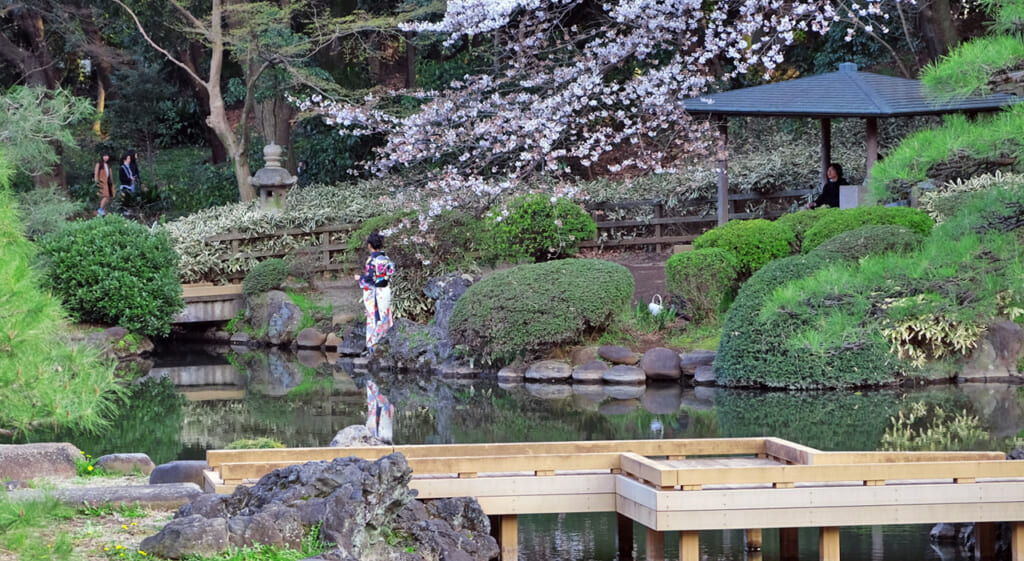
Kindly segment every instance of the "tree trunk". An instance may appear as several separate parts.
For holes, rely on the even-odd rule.
[[[272,142],[282,147],[286,157],[284,167],[294,171],[297,161],[291,136],[292,121],[295,116],[295,110],[281,94],[265,101],[258,102],[256,111],[260,128],[260,133],[266,142]]]
[[[211,127],[205,126],[203,130],[203,134],[211,151],[211,163],[216,164],[226,162],[228,158],[227,149]],[[193,91],[205,121],[208,122],[210,117],[210,94],[205,84],[189,79],[193,86]],[[186,56],[180,57],[184,63],[195,75],[199,75],[198,71],[201,66],[202,45],[196,42],[189,44]]]
[[[930,58],[934,60],[948,53],[951,48],[960,43],[960,37],[953,20],[952,9],[949,0],[933,0],[922,5],[920,13],[920,26]]]

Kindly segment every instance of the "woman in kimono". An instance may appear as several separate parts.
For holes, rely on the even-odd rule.
[[[365,266],[363,274],[354,276],[363,290],[363,300],[366,311],[366,342],[368,354],[372,356],[376,345],[392,325],[391,295],[389,281],[394,272],[394,264],[383,251],[383,238],[380,234],[375,232],[367,237],[367,247],[371,252]]]

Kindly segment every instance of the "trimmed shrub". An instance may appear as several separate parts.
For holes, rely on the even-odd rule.
[[[832,303],[823,301],[802,311],[791,310],[781,311],[765,309],[766,300],[779,288],[790,282],[810,276],[828,265],[833,258],[824,253],[789,257],[771,262],[751,277],[741,288],[726,317],[723,333],[714,365],[717,380],[726,386],[757,386],[792,389],[849,387],[880,384],[890,381],[896,359],[889,354],[889,345],[876,330],[851,325],[839,336],[829,336],[836,330],[827,325],[832,319]]]
[[[595,221],[577,204],[566,198],[556,198],[540,193],[518,197],[510,202],[505,210],[493,210],[488,214],[490,230],[488,238],[490,245],[489,251],[498,259],[514,261],[524,258],[530,258],[539,261],[576,255],[580,241],[593,239],[597,233]]]
[[[903,226],[893,225],[868,225],[839,234],[815,248],[812,253],[829,253],[837,255],[843,259],[856,261],[864,257],[886,253],[909,253],[919,250],[923,241],[923,237],[910,229]]]
[[[624,266],[606,261],[587,259],[572,259],[520,266],[499,272],[471,286],[457,302],[450,322],[450,334],[454,343],[464,345],[489,363],[508,362],[517,356],[537,354],[556,345],[574,342],[585,332],[605,325],[628,305],[632,297],[634,287],[632,274]]]
[[[843,232],[849,231],[867,225],[877,225],[890,224],[904,226],[921,235],[927,237],[935,223],[926,213],[914,208],[902,207],[882,207],[874,206],[840,210],[830,213],[823,217],[811,228],[806,232],[801,248],[805,254],[824,242]]]
[[[746,278],[772,260],[790,255],[795,236],[792,230],[784,224],[775,223],[762,219],[735,220],[706,232],[695,240],[693,244],[694,249],[721,248],[731,252],[736,258],[740,278]]]
[[[695,320],[714,319],[731,298],[737,276],[737,262],[735,256],[727,250],[719,248],[706,248],[671,255],[666,264],[666,284],[669,292],[684,298]]]
[[[795,236],[795,242],[794,247],[795,251],[799,252],[806,234],[819,220],[828,215],[839,210],[839,209],[828,207],[819,207],[811,210],[802,210],[784,215],[775,220],[776,224],[784,225],[790,228],[793,232]]]
[[[62,299],[69,312],[80,320],[120,326],[131,331],[152,335],[167,335],[172,319],[184,307],[176,268],[178,257],[167,234],[161,231],[154,232],[140,224],[113,215],[72,224],[60,231],[45,237],[40,244],[41,253],[48,259],[46,282]]]
[[[287,280],[289,273],[289,266],[285,260],[276,258],[266,260],[259,263],[253,267],[243,280],[242,285],[242,293],[248,295],[252,295],[264,292],[278,288]]]

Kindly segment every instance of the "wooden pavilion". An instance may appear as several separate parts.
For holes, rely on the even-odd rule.
[[[992,112],[1021,101],[1018,97],[1006,94],[995,94],[987,96],[972,96],[942,103],[928,99],[920,81],[859,71],[855,63],[842,63],[836,72],[718,93],[686,101],[687,111],[692,114],[709,116],[716,121],[720,137],[717,159],[718,171],[718,220],[720,225],[728,221],[728,184],[727,118],[733,116],[810,118],[819,119],[822,132],[821,155],[821,175],[823,182],[831,157],[831,118],[863,118],[866,126],[866,176],[878,158],[878,118],[885,118],[943,114]]]

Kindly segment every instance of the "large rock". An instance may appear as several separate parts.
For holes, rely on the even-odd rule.
[[[43,477],[72,478],[76,476],[76,469],[75,460],[83,456],[81,450],[69,443],[39,443],[37,444],[11,445],[0,445],[0,479],[26,480]]]
[[[680,367],[683,373],[691,376],[695,374],[698,366],[711,366],[716,356],[716,351],[710,350],[695,350],[680,356]]]
[[[614,364],[618,364],[633,365],[639,362],[639,356],[631,350],[625,347],[609,345],[605,345],[598,348],[598,355],[602,358]]]
[[[231,496],[205,495],[178,510],[174,519],[157,534],[143,541],[141,548],[149,553],[176,559],[195,553],[211,555],[254,541],[277,547],[295,547],[310,527],[319,524],[321,539],[337,546],[317,559],[343,561],[379,559],[441,559],[465,561],[484,561],[498,558],[499,551],[486,516],[474,499],[445,499],[426,505],[415,499],[415,492],[408,488],[412,473],[402,454],[391,454],[373,462],[353,457],[295,465],[273,471],[251,487],[238,487]],[[390,529],[387,535],[404,537],[398,543],[381,533],[384,528]]]
[[[572,365],[582,365],[593,361],[599,359],[599,347],[595,346],[587,346],[585,347],[575,347],[570,354]]]
[[[154,348],[152,341],[146,336],[137,334],[130,337],[131,333],[123,327],[115,326],[103,330],[87,334],[84,340],[87,344],[102,351],[103,355],[120,361],[134,359],[151,353]]]
[[[424,294],[435,301],[434,325],[440,330],[443,338],[447,338],[450,321],[456,302],[477,279],[470,275],[459,273],[452,273],[441,277],[430,279],[424,288]]]
[[[592,360],[588,362],[575,367],[572,371],[572,379],[574,383],[601,383],[603,380],[603,374],[609,368],[607,364],[600,360]]]
[[[527,382],[536,381],[545,382],[550,381],[555,382],[568,380],[572,375],[572,368],[568,363],[554,360],[545,360],[530,365],[525,372],[525,378]]]
[[[272,290],[248,298],[247,317],[248,322],[259,332],[266,333],[266,341],[273,345],[288,345],[294,340],[303,318],[303,313],[299,307],[293,303],[285,292]]]
[[[110,486],[90,487],[68,487],[49,490],[25,489],[9,494],[8,498],[13,501],[43,501],[48,495],[65,505],[78,508],[84,504],[93,505],[115,504],[136,505],[155,510],[174,510],[203,495],[201,488],[193,483],[177,483],[175,484]]]
[[[680,357],[676,352],[667,348],[660,347],[647,350],[640,361],[639,366],[645,373],[648,378],[654,380],[677,380],[681,377],[680,364]]]
[[[602,378],[605,383],[610,384],[629,384],[640,385],[646,383],[646,375],[643,370],[634,366],[629,366],[620,364],[612,367],[604,371]]]
[[[717,385],[717,382],[714,367],[710,365],[703,365],[696,368],[694,376],[693,384],[699,386],[712,386]]]
[[[364,425],[351,425],[337,432],[328,447],[339,447],[344,448],[378,446],[387,446],[388,444],[374,436],[368,428]]]
[[[421,325],[404,318],[398,318],[380,343],[381,349],[386,349],[383,354],[406,367],[424,369],[438,367],[452,360],[453,347],[447,339],[446,332],[436,325]]]
[[[110,473],[120,473],[129,474],[138,472],[144,475],[150,475],[156,466],[149,456],[143,453],[123,453],[119,454],[111,454],[102,456],[96,460],[95,467],[101,469],[105,472]]]
[[[1004,320],[999,320],[990,325],[978,342],[963,370],[961,376],[966,379],[974,378],[1003,377],[1018,375],[1016,368],[1018,360],[1024,347],[1024,329],[1012,321]]]
[[[204,484],[203,472],[208,468],[206,461],[196,460],[178,460],[157,466],[150,474],[149,484],[155,484],[178,483],[194,483],[202,488]]]
[[[314,348],[318,349],[325,343],[327,335],[322,332],[318,329],[314,327],[307,327],[299,332],[296,336],[295,340],[296,344],[299,348]]]

